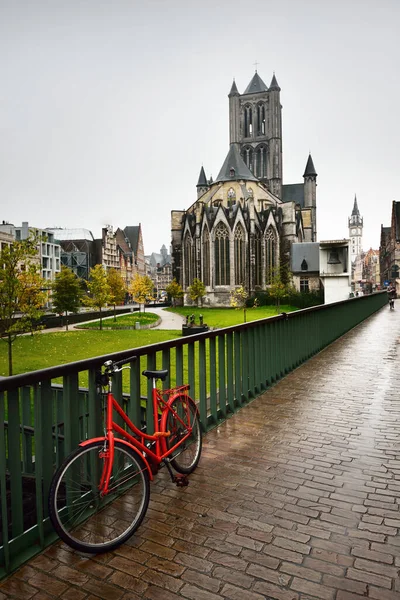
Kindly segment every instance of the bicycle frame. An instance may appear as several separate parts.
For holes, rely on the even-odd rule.
[[[85,446],[94,441],[104,441],[104,455],[105,460],[99,488],[104,496],[109,492],[109,485],[114,459],[114,447],[115,441],[123,443],[140,455],[148,470],[150,479],[153,480],[153,476],[162,461],[170,456],[192,433],[192,428],[189,422],[189,409],[187,413],[187,420],[186,424],[171,406],[176,398],[183,395],[189,397],[187,393],[190,385],[184,385],[168,390],[159,390],[156,386],[156,381],[153,377],[152,396],[152,401],[154,424],[154,434],[147,434],[137,428],[120,406],[112,393],[111,379],[109,383],[106,395],[106,429],[105,436],[90,439],[80,443],[80,446]],[[176,420],[180,422],[187,430],[186,434],[180,438],[178,442],[168,449],[164,438],[169,437],[170,432],[160,431],[160,423],[166,410],[171,412]],[[125,430],[113,420],[113,413],[114,409],[132,432],[132,434]],[[154,450],[148,447],[144,442],[149,441],[155,444]],[[114,432],[119,433],[124,439],[115,437]],[[161,408],[160,420],[158,417]],[[162,397],[167,396],[167,401]]]

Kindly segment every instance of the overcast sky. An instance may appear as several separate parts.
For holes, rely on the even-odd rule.
[[[390,226],[392,200],[399,200],[400,93],[400,0],[251,0],[37,0],[0,0],[0,219],[19,225],[24,221],[35,227],[84,227],[100,238],[101,227],[110,223],[114,228],[142,224],[145,253],[158,252],[162,244],[170,246],[170,210],[187,208],[196,200],[196,185],[202,164],[208,177],[217,175],[229,149],[228,96],[234,77],[242,94],[256,70],[268,86],[274,72],[281,89],[283,128],[283,176],[285,184],[301,182],[309,151],[317,172],[317,224],[319,240],[349,237],[347,224],[356,194],[364,224],[363,249],[378,248],[381,224]]]

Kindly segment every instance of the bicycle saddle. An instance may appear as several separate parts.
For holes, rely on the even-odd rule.
[[[151,378],[159,379],[163,381],[165,381],[166,378],[168,374],[168,369],[163,369],[165,370],[143,370],[142,375],[150,379]]]

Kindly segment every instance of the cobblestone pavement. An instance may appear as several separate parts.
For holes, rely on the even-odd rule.
[[[12,598],[47,600],[55,597],[65,600],[177,600],[183,598],[195,600],[313,600],[354,600],[359,599],[400,600],[400,387],[399,370],[400,301],[393,313],[385,308],[294,372],[205,437],[202,459],[187,488],[175,488],[162,472],[152,485],[152,499],[146,519],[135,536],[115,552],[92,558],[75,553],[61,543],[55,544],[0,584],[0,600]]]

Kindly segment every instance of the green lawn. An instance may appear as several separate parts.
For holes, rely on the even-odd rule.
[[[199,315],[203,315],[203,323],[211,327],[217,327],[221,328],[240,324],[244,322],[244,313],[243,309],[225,308],[208,308],[186,307],[166,309],[186,317],[195,314],[195,323],[199,325]],[[282,305],[278,313],[275,306],[266,306],[246,309],[246,322],[262,319],[276,315],[282,312],[290,312],[298,310],[295,306]]]
[[[155,323],[159,318],[159,316],[150,312],[135,312],[132,314],[126,314],[117,316],[115,322],[113,318],[107,318],[102,320],[102,324],[103,328],[114,328],[116,329],[130,327],[135,328],[136,322],[139,322],[141,326]],[[100,325],[100,320],[87,323],[82,323],[76,326],[82,329],[99,329]]]
[[[181,337],[180,330],[173,331],[167,330],[105,330],[101,331],[89,329],[71,330],[67,331],[20,336],[13,344],[13,366],[14,374],[18,374],[107,354],[123,350],[152,344]],[[204,322],[211,327],[223,327],[243,323],[243,310],[199,308],[186,307],[184,308],[168,309],[184,316],[195,314],[197,324],[199,320],[199,314],[203,314]],[[275,307],[261,307],[254,309],[247,309],[247,321],[265,318],[277,314]],[[7,343],[3,340],[0,344],[0,375],[4,376],[8,375]],[[132,318],[133,322],[138,319],[136,315],[119,316],[117,320],[121,319]],[[280,311],[289,312],[297,309],[287,306],[282,306]]]

